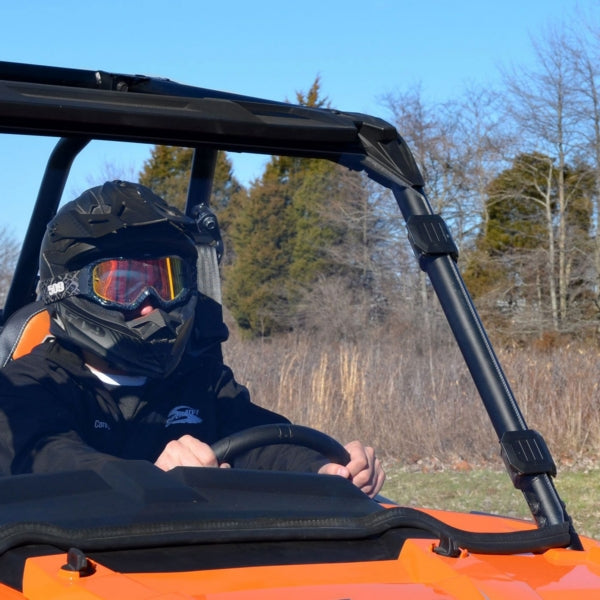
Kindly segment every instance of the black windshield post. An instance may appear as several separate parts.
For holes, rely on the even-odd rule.
[[[541,436],[528,428],[461,275],[457,265],[458,252],[448,228],[440,215],[431,214],[431,207],[424,195],[420,204],[414,190],[405,197],[403,188],[395,188],[396,197],[406,219],[409,238],[421,269],[427,274],[443,310],[501,443],[501,454],[513,483],[523,494],[535,521],[540,528],[567,522],[570,526],[572,549],[581,549],[582,545],[551,478],[555,473],[554,463]],[[515,436],[513,432],[523,432],[523,436]],[[518,455],[519,459],[510,458]]]
[[[43,176],[19,257],[5,303],[2,316],[3,322],[15,311],[22,306],[35,300],[35,292],[41,243],[47,224],[55,215],[59,205],[70,169],[74,159],[90,140],[85,138],[60,138],[50,156]]]

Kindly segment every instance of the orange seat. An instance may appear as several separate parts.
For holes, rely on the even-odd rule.
[[[11,360],[16,359],[28,353],[36,346],[44,341],[50,334],[50,318],[44,302],[35,302],[23,307],[10,316],[0,333],[0,366],[4,366]]]
[[[43,342],[45,338],[50,335],[50,317],[46,309],[33,315],[26,324],[19,339],[17,341],[14,347],[11,358],[16,359],[28,353],[37,345]]]

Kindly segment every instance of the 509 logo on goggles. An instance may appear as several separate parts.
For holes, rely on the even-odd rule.
[[[195,270],[177,255],[157,258],[118,258],[101,260],[91,264],[78,271],[74,271],[41,282],[40,290],[44,302],[50,303],[75,295],[86,297],[104,306],[128,310],[137,308],[147,297],[152,296],[160,306],[167,307],[179,302],[187,297],[190,290],[195,287]]]
[[[57,296],[65,291],[65,285],[63,281],[57,281],[59,282],[49,284],[46,288],[46,291],[49,296]]]

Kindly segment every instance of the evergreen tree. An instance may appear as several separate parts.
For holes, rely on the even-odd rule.
[[[185,205],[193,155],[193,149],[158,145],[151,148],[151,157],[144,164],[139,177],[140,183],[148,187],[170,204],[183,209]]]
[[[471,293],[476,297],[491,295],[497,306],[505,306],[513,316],[516,309],[523,312],[525,306],[535,313],[538,331],[550,327],[556,328],[559,321],[559,278],[564,275],[571,299],[581,295],[581,289],[588,285],[585,280],[585,247],[589,245],[592,210],[590,201],[592,182],[585,169],[565,167],[561,172],[554,167],[552,159],[539,153],[518,155],[510,168],[502,172],[488,187],[485,225],[466,266],[464,276]],[[562,227],[566,230],[568,254],[563,269],[557,257],[560,246],[556,234]],[[568,197],[565,212],[561,213],[558,199],[559,173],[564,173],[564,188]]]
[[[266,166],[263,176],[253,183],[244,202],[233,202],[224,215],[236,259],[225,272],[224,299],[240,327],[251,335],[269,335],[274,332],[289,329],[293,320],[296,282],[309,276],[302,273],[306,265],[313,265],[316,257],[307,255],[311,237],[320,226],[315,219],[314,198],[308,199],[307,189],[312,173],[322,161],[274,155]],[[308,92],[296,94],[298,103],[310,106],[323,106],[326,101],[320,97],[320,81],[317,77]],[[305,260],[304,268],[293,267],[295,260]],[[332,163],[326,170],[334,168]]]
[[[327,276],[335,273],[338,267],[329,250],[343,239],[343,230],[327,217],[326,211],[337,195],[336,188],[340,178],[336,177],[335,164],[322,161],[304,161],[305,172],[298,188],[294,191],[288,210],[291,222],[294,226],[294,234],[291,252],[290,277],[295,281],[305,284],[312,282],[319,275]]]
[[[269,161],[262,177],[253,183],[249,191],[249,200],[244,204],[231,205],[226,217],[231,226],[229,231],[236,259],[225,273],[225,300],[240,326],[251,335],[267,335],[295,327],[304,319],[299,312],[299,304],[310,294],[315,283],[333,276],[346,278],[348,289],[364,274],[364,265],[349,249],[352,245],[350,238],[361,243],[364,227],[351,220],[356,213],[353,202],[363,206],[364,194],[360,176],[354,175],[326,160],[276,156]],[[297,93],[297,102],[309,106],[323,107],[328,103],[320,94],[320,80],[318,76],[307,93]]]
[[[224,298],[238,324],[249,335],[267,335],[326,320],[314,318],[314,302],[310,302],[316,286],[322,294],[325,282],[331,281],[338,293],[341,288],[346,295],[342,302],[362,302],[365,291],[372,293],[375,288],[374,270],[370,262],[376,250],[369,247],[373,242],[370,232],[375,222],[363,178],[326,160],[277,156],[270,160],[262,177],[250,185],[248,202],[230,205],[226,218],[231,226],[229,230],[236,260],[225,272]],[[324,105],[319,94],[318,77],[307,94],[298,94],[298,100],[314,106]]]
[[[510,168],[503,171],[488,186],[484,226],[476,244],[476,252],[471,255],[464,274],[468,286],[474,296],[479,297],[491,293],[499,305],[514,307],[524,300],[530,301],[541,293],[548,295],[548,271],[540,278],[540,272],[548,263],[548,255],[554,244],[551,230],[547,230],[556,208],[556,192],[552,160],[540,154],[527,154],[517,156]],[[532,278],[536,285],[530,286]]]
[[[487,215],[487,225],[483,242],[487,250],[491,253],[497,255],[512,249],[532,249],[542,246],[547,247],[548,243],[546,214],[548,210],[552,213],[555,209],[555,193],[551,161],[545,156],[538,154],[519,155],[513,163],[512,167],[499,174],[488,187],[488,199],[486,203]]]
[[[272,156],[263,173],[246,191],[234,178],[230,161],[224,153],[219,153],[210,203],[218,215],[226,247],[223,290],[225,303],[242,329],[251,335],[266,335],[291,329],[306,321],[306,314],[299,307],[312,293],[315,286],[336,277],[336,290],[345,289],[348,296],[343,302],[357,302],[362,293],[376,288],[373,266],[369,262],[377,249],[372,247],[370,230],[374,222],[368,195],[362,177],[325,160],[280,156]],[[171,203],[184,207],[193,153],[191,149],[156,146],[139,179]],[[296,101],[307,106],[324,107],[329,102],[321,96],[319,76],[307,92],[297,94]]]
[[[140,183],[147,186],[169,203],[181,209],[185,207],[193,157],[193,149],[170,146],[154,146],[151,150],[151,156],[144,164],[139,178]],[[225,152],[218,152],[210,202],[212,208],[218,213],[226,207],[233,195],[240,192],[242,187],[234,176],[232,164]]]
[[[235,257],[234,261],[225,271],[224,300],[242,330],[258,335],[267,335],[281,328],[279,315],[286,312],[287,297],[284,284],[289,273],[289,259],[287,255],[291,228],[286,219],[289,199],[283,192],[274,168],[268,168],[259,183],[255,184],[243,202],[233,201],[226,213],[227,229]]]
[[[243,187],[234,175],[232,163],[228,156],[225,152],[218,152],[212,188],[211,193],[210,204],[212,208],[219,216],[222,220],[222,215],[233,197],[238,194],[243,193]]]

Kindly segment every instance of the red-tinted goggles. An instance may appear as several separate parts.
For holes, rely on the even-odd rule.
[[[134,307],[152,292],[163,304],[168,304],[179,299],[190,288],[184,261],[176,256],[158,258],[134,259],[111,259],[94,264],[91,268],[91,286],[93,294],[103,303],[121,307]]]
[[[127,310],[137,308],[148,296],[153,296],[159,305],[166,307],[182,300],[195,286],[193,271],[185,261],[176,255],[157,258],[143,258],[139,259],[119,258],[103,260],[92,264],[79,271],[67,274],[62,277],[43,282],[42,293],[47,303],[74,295],[82,295],[87,296],[103,305]]]

